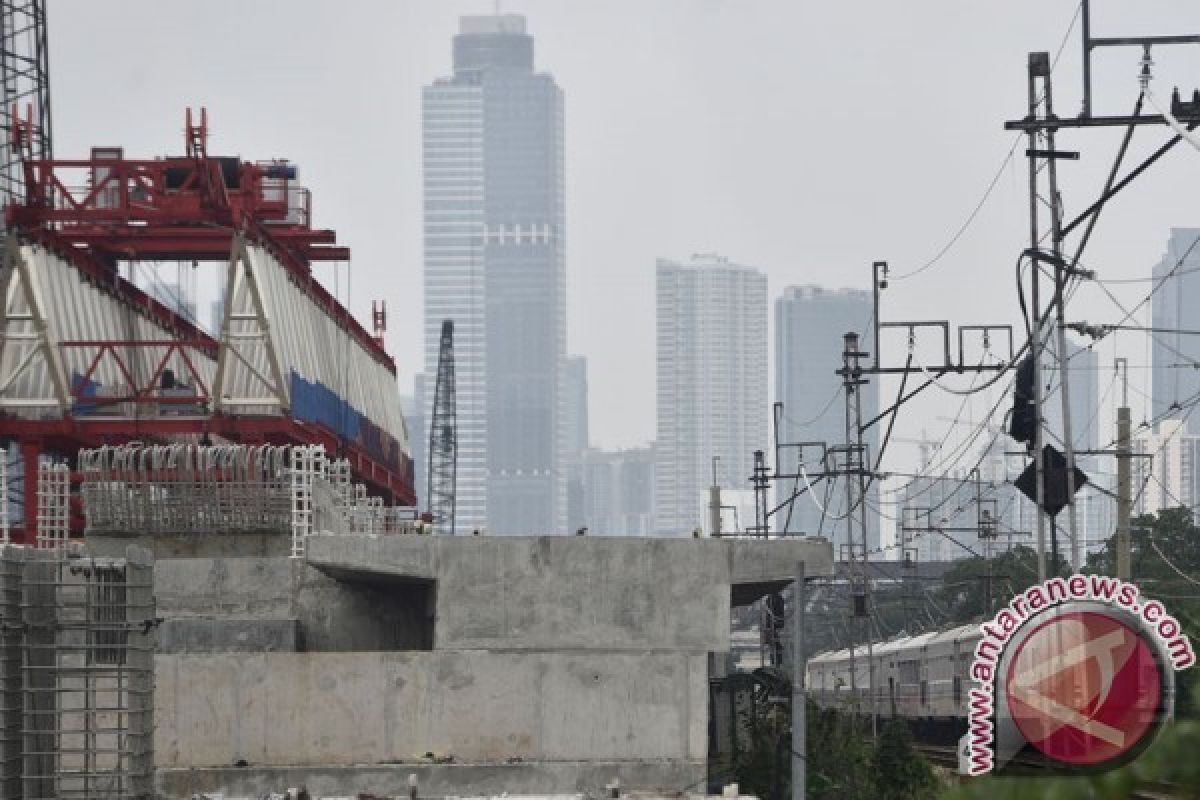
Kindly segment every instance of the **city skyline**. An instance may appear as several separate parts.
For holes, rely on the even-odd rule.
[[[946,304],[975,319],[994,306],[998,320],[1020,325],[1010,261],[1027,242],[1026,200],[1018,166],[999,169],[1014,141],[1002,122],[1025,114],[1025,53],[1059,49],[1076,8],[1021,0],[1001,6],[972,6],[941,0],[914,7],[877,7],[869,24],[850,5],[809,8],[775,0],[751,5],[713,0],[654,3],[531,0],[504,8],[525,14],[538,38],[540,59],[570,91],[566,133],[568,240],[568,350],[589,356],[591,374],[593,443],[609,449],[643,444],[654,439],[653,356],[643,345],[653,334],[653,259],[662,254],[714,249],[762,266],[774,288],[797,283],[868,288],[870,261],[886,258],[898,274],[920,267],[950,240],[998,173],[1003,173],[975,221],[936,264],[888,294],[888,318],[931,318]],[[353,246],[352,266],[320,265],[315,272],[355,313],[368,322],[372,300],[389,299],[388,345],[404,392],[423,368],[420,91],[433,75],[445,74],[450,41],[461,15],[489,10],[473,2],[364,3],[352,17],[322,3],[296,0],[282,16],[272,7],[214,0],[208,14],[142,0],[106,7],[67,0],[53,21],[57,46],[51,49],[56,151],[79,154],[99,142],[149,154],[176,140],[183,105],[207,106],[213,123],[212,150],[277,154],[294,160],[306,184],[320,187],[313,219]],[[1197,226],[1189,187],[1193,158],[1179,147],[1138,181],[1134,193],[1155,203],[1119,200],[1107,206],[1084,260],[1107,279],[1146,279],[1146,266],[1160,259],[1167,227]],[[1164,0],[1151,6],[1105,4],[1096,22],[1111,30],[1150,33],[1191,28],[1195,11],[1191,0]],[[271,94],[247,91],[245,74],[280,75],[279,60],[261,49],[255,31],[273,30],[299,50],[328,53],[330,59],[288,66],[304,80],[281,81]],[[1122,57],[1097,53],[1097,109],[1125,114],[1137,81]],[[1060,113],[1075,114],[1079,103],[1079,43],[1068,37],[1055,75]],[[953,397],[917,397],[896,424],[896,435],[913,438],[936,416],[953,416]],[[1064,200],[1073,208],[1105,180],[1108,165],[1092,158],[1071,166]],[[1135,388],[1151,394],[1140,343],[1127,335],[1100,342],[1102,364],[1128,354]],[[1200,55],[1184,48],[1156,68],[1161,85],[1188,85]],[[1116,321],[1106,295],[1087,286],[1071,302],[1077,319]],[[974,40],[980,29],[992,32],[967,69],[945,70],[948,42]],[[111,57],[82,71],[68,68],[74,53],[88,50],[101,26],[113,37]],[[110,99],[118,86],[135,86],[140,100],[134,116],[113,118]],[[211,61],[213,42],[238,55],[245,69],[197,71],[193,65]],[[913,109],[936,107],[948,95],[958,98],[954,126]],[[897,441],[889,451],[898,468],[917,463],[916,447]],[[842,134],[832,138],[811,123],[813,107],[821,107]],[[1111,287],[1128,308],[1136,304],[1147,283]],[[1134,137],[1130,162],[1157,147],[1156,136]],[[837,43],[852,37],[870,58],[851,58]],[[194,30],[189,37],[146,37],[145,30]],[[911,155],[936,146],[936,171]],[[796,47],[795,31],[816,28],[824,34]],[[313,96],[334,98],[326,113],[312,113]],[[235,31],[218,23],[226,12],[243,20]],[[902,117],[906,122],[881,139],[876,131]],[[1083,144],[1092,134],[1071,133],[1065,147]],[[1135,418],[1142,418],[1142,397],[1131,389]],[[850,163],[867,179],[846,180]],[[894,394],[896,382],[882,381],[881,395]]]

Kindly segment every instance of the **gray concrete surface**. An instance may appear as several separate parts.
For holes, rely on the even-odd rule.
[[[415,761],[430,752],[465,762],[558,761],[654,761],[703,762],[707,754],[707,657],[682,653],[544,653],[469,651],[435,651],[404,653],[304,653],[156,655],[155,757],[158,768],[230,767],[242,760],[254,765],[341,766]]]
[[[156,652],[163,653],[279,652],[293,652],[303,649],[298,619],[280,619],[208,617],[173,617],[164,619],[157,629]]]
[[[810,576],[831,575],[832,551],[826,539],[755,540],[612,537],[465,537],[320,535],[309,538],[307,562],[341,581],[419,580],[436,582],[435,649],[609,650],[679,650],[703,652],[728,650],[730,600],[748,602],[786,584],[802,559]]]
[[[155,534],[142,532],[120,535],[109,532],[88,534],[85,538],[89,551],[98,556],[119,556],[124,553],[127,546],[134,545],[149,550],[156,559],[203,557],[284,557],[291,554],[291,535],[289,530],[268,530],[259,532],[188,534]]]
[[[294,649],[317,651],[420,650],[432,646],[432,587],[426,584],[365,582],[343,583],[305,564],[302,560],[280,557],[179,557],[157,560],[154,575],[158,613],[168,621],[176,618],[264,620],[269,626],[290,618],[298,622]],[[264,651],[274,640],[269,632],[263,632]],[[174,639],[174,649],[187,640]],[[212,649],[198,640],[202,650]]]
[[[616,776],[624,789],[675,793],[690,787],[693,791],[704,789],[706,768],[703,761],[615,761],[593,760],[499,764],[451,764],[401,763],[385,765],[326,766],[314,767],[249,765],[243,768],[159,769],[156,787],[162,797],[186,798],[200,792],[222,792],[228,795],[261,797],[270,792],[282,792],[291,787],[306,786],[313,795],[356,796],[359,792],[382,796],[407,796],[407,779],[410,774],[417,774],[421,795],[427,797],[517,795],[582,792],[594,797],[603,796],[605,786]]]

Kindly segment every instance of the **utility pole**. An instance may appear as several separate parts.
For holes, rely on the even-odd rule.
[[[793,587],[793,621],[792,652],[793,673],[791,706],[792,710],[792,800],[806,800],[806,692],[805,681],[806,659],[804,643],[805,583],[805,562],[798,562]]]
[[[1071,549],[1071,571],[1078,571],[1081,566],[1081,548],[1075,499],[1075,459],[1071,417],[1070,390],[1067,344],[1065,336],[1065,305],[1064,288],[1070,274],[1062,256],[1062,239],[1061,200],[1057,180],[1057,161],[1061,158],[1078,158],[1078,153],[1057,151],[1055,147],[1056,129],[1050,125],[1045,131],[1046,142],[1045,157],[1050,210],[1051,251],[1055,278],[1054,304],[1056,309],[1055,331],[1057,339],[1060,396],[1061,400],[1066,471],[1069,530]],[[1043,80],[1044,112],[1046,117],[1053,120],[1052,76],[1048,70]],[[1036,153],[1030,156],[1036,162]]]
[[[1036,255],[1039,251],[1040,235],[1038,220],[1038,179],[1039,167],[1037,158],[1032,155],[1038,151],[1038,131],[1032,128],[1028,132],[1030,205],[1031,291],[1032,308],[1031,312],[1030,353],[1033,375],[1035,485],[1035,513],[1037,521],[1037,575],[1039,584],[1046,579],[1046,546],[1044,500],[1045,480],[1043,418],[1043,396],[1041,364],[1042,336],[1040,289],[1040,263]],[[1030,118],[1037,118],[1039,99],[1037,89],[1037,78],[1049,75],[1050,65],[1048,52],[1029,53],[1028,62],[1028,110]]]
[[[1116,358],[1116,365],[1119,370],[1123,367],[1123,381],[1122,404],[1117,410],[1117,540],[1116,565],[1117,577],[1125,581],[1131,580],[1131,525],[1132,503],[1131,468],[1132,453],[1131,432],[1131,414],[1128,402],[1128,360],[1124,358]]]
[[[868,695],[870,706],[872,736],[877,736],[877,717],[872,636],[870,628],[870,599],[869,580],[866,574],[867,538],[867,510],[865,501],[867,464],[863,434],[861,411],[861,387],[867,382],[862,376],[861,358],[870,355],[859,350],[859,335],[853,331],[844,335],[843,367],[841,371],[846,403],[846,452],[845,456],[847,541],[850,558],[850,586],[853,616],[860,619],[866,644],[868,665]]]
[[[1054,266],[1055,284],[1054,308],[1063,392],[1067,504],[1071,510],[1072,566],[1078,567],[1082,556],[1073,497],[1075,488],[1075,449],[1070,430],[1069,383],[1065,361],[1064,311],[1066,285],[1073,276],[1094,277],[1077,266],[1105,204],[1185,138],[1178,132],[1121,177],[1121,169],[1135,127],[1186,126],[1189,132],[1200,125],[1200,99],[1184,100],[1178,89],[1171,99],[1171,115],[1142,114],[1143,99],[1154,100],[1148,89],[1150,77],[1146,69],[1152,47],[1200,44],[1200,35],[1093,37],[1090,0],[1082,0],[1083,88],[1082,114],[1060,118],[1053,113],[1050,56],[1043,51],[1028,54],[1028,113],[1023,119],[1006,121],[1004,129],[1028,134],[1030,226],[1030,246],[1024,255],[1032,261],[1032,306],[1029,310],[1031,359],[1034,377],[1035,441],[1034,448],[1039,581],[1045,578],[1045,467],[1043,455],[1043,400],[1041,364],[1044,330],[1039,292],[1039,273],[1043,263]],[[1107,181],[1098,198],[1064,225],[1055,160],[1079,158],[1079,153],[1055,150],[1055,135],[1060,129],[1125,127],[1125,136],[1117,152]],[[1094,113],[1091,79],[1091,57],[1096,49],[1139,47],[1144,51],[1140,93],[1132,115],[1103,115]],[[1061,258],[1064,239],[1082,225],[1084,229],[1070,263]],[[1050,227],[1044,234],[1039,227],[1038,208],[1043,203],[1050,208]],[[1039,178],[1044,173],[1048,182],[1046,196],[1039,192]],[[1041,249],[1044,238],[1050,238],[1049,250]],[[1052,547],[1057,550],[1055,530],[1052,526]]]

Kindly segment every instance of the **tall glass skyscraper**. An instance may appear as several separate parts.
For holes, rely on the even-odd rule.
[[[697,255],[687,264],[659,259],[657,266],[656,370],[657,374],[657,438],[655,446],[655,532],[664,535],[682,535],[699,528],[707,529],[707,491],[712,482],[712,458],[719,458],[718,479],[726,490],[748,490],[753,467],[753,450],[767,448],[767,278],[759,270],[736,265],[716,255]],[[744,526],[753,525],[752,516],[740,520]]]
[[[560,402],[565,340],[564,186],[562,93],[550,75],[534,72],[533,41],[520,15],[464,16],[453,44],[454,72],[423,89],[425,230],[425,375],[435,375],[441,320],[454,318],[458,436],[456,533],[539,534],[565,531],[564,431]]]
[[[776,400],[784,404],[778,435],[781,442],[823,442],[832,447],[842,447],[846,441],[845,402],[837,370],[842,367],[845,332],[860,333],[860,349],[870,349],[871,292],[851,289],[830,290],[815,286],[795,286],[786,288],[775,304],[775,371]],[[845,494],[842,480],[818,482],[813,478],[814,492],[799,497],[793,506],[787,532],[826,536],[834,542],[836,559],[846,557],[839,547],[847,541],[846,523],[837,518],[845,515]],[[862,391],[861,410],[864,424],[879,412],[878,378],[872,375]],[[879,547],[878,492],[874,486],[868,493],[868,551]],[[866,457],[873,464],[878,455],[879,425],[875,425],[865,435]],[[820,448],[804,448],[805,472],[812,475],[821,471]],[[801,452],[791,448],[782,452],[781,473],[795,472]],[[795,487],[776,485],[777,503],[787,498]],[[785,528],[786,512],[777,520],[780,531]]]
[[[1152,303],[1152,328],[1187,330],[1200,329],[1200,242],[1200,228],[1173,228],[1163,258],[1153,271],[1155,292]],[[1200,361],[1200,336],[1177,333],[1155,333],[1152,340],[1152,414],[1155,419],[1186,416],[1185,406],[1200,395],[1200,371],[1193,366]],[[1185,431],[1200,432],[1197,414],[1186,418]]]

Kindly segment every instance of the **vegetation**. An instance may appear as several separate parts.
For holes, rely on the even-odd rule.
[[[873,741],[864,718],[834,710],[821,709],[809,701],[807,720],[807,798],[814,800],[917,800],[937,797],[941,787],[931,766],[914,748],[911,733],[903,720],[884,720],[878,741]],[[736,780],[742,792],[756,795],[764,800],[788,800],[791,790],[791,733],[787,705],[747,705],[758,710],[752,716],[742,718],[742,730],[751,732],[742,741],[732,760],[730,780]]]

